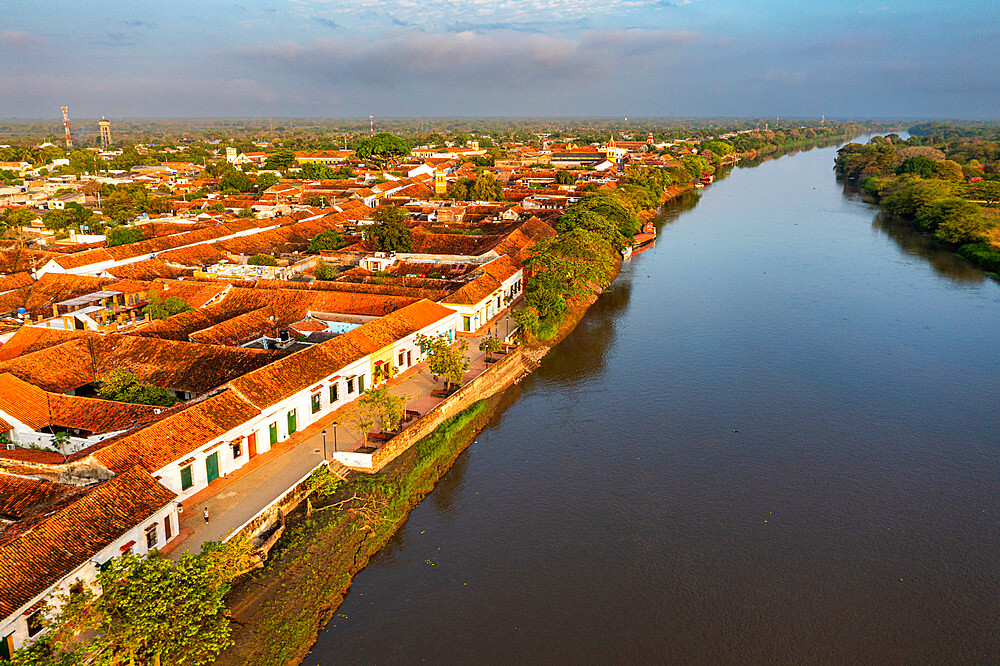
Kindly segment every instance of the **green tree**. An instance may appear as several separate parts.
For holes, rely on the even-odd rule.
[[[106,233],[106,247],[112,247],[122,245],[144,240],[144,234],[141,228],[133,226],[124,226],[109,229]]]
[[[279,176],[273,173],[265,173],[267,172],[258,174],[255,184],[257,192],[262,193],[279,182]]]
[[[556,173],[555,180],[555,184],[567,185],[571,185],[576,182],[576,178],[573,173],[567,170],[560,170]]]
[[[243,193],[252,191],[254,187],[254,181],[245,173],[237,169],[229,168],[224,171],[220,178],[219,188],[223,193],[238,192]]]
[[[403,223],[406,217],[405,210],[394,205],[378,207],[373,214],[373,224],[363,226],[363,239],[377,251],[409,252],[412,248],[412,232]]]
[[[42,218],[44,226],[48,229],[57,231],[61,231],[71,225],[71,220],[64,210],[51,210],[44,214]]]
[[[896,172],[897,175],[909,174],[916,175],[926,178],[930,178],[934,176],[936,172],[936,162],[928,157],[922,156],[915,156],[906,159],[897,167]]]
[[[278,265],[277,259],[272,255],[261,253],[248,257],[246,264],[250,265],[265,266],[271,266],[273,267]]]
[[[407,142],[403,139],[388,133],[381,133],[371,137],[362,139],[355,151],[357,158],[364,160],[371,160],[380,165],[398,157],[410,154],[410,148]]]
[[[296,163],[295,157],[293,151],[289,150],[281,150],[267,155],[265,164],[267,169],[283,171],[287,169]]]
[[[40,652],[45,658],[34,663],[49,664],[90,663],[99,666],[117,666],[121,664],[180,665],[211,664],[230,643],[231,628],[225,613],[225,596],[229,591],[234,576],[247,568],[250,551],[245,541],[226,544],[207,543],[199,555],[184,554],[174,563],[155,552],[144,558],[129,554],[109,560],[98,575],[97,586],[102,593],[98,597],[87,587],[83,593],[65,597],[59,610],[49,621],[53,628],[52,636],[85,635],[86,641],[47,641]]]
[[[492,360],[492,355],[500,351],[502,347],[501,339],[493,335],[489,335],[482,338],[479,344],[479,350],[485,353],[488,360]]]
[[[185,300],[177,296],[171,296],[161,300],[160,295],[156,292],[152,292],[148,299],[148,304],[143,308],[143,313],[149,315],[151,319],[165,319],[178,313],[189,311],[193,309]]]
[[[368,412],[372,421],[384,432],[391,432],[398,429],[405,415],[405,399],[390,393],[387,387],[383,386],[368,391],[358,402],[359,408]]]
[[[99,393],[104,399],[127,403],[153,405],[169,407],[177,402],[176,396],[168,390],[143,383],[139,379],[133,372],[123,368],[117,368],[108,373],[100,383]]]
[[[256,215],[252,208],[248,207],[244,207],[239,210],[238,215],[239,218],[248,219],[252,219],[256,218]]]
[[[120,189],[116,189],[103,201],[102,208],[103,215],[118,224],[124,224],[133,220],[141,211],[141,206],[128,192]]]
[[[417,344],[426,356],[429,370],[433,373],[446,379],[446,390],[450,390],[453,384],[461,384],[465,373],[470,365],[470,360],[467,355],[468,347],[468,342],[462,339],[457,345],[453,345],[447,334],[442,334],[432,337],[421,335],[417,337]]]
[[[325,262],[319,261],[313,270],[313,276],[317,279],[323,281],[335,280],[339,274],[337,270],[331,265]]]
[[[345,247],[348,243],[338,231],[331,229],[322,232],[315,236],[311,241],[307,250],[308,254],[319,254],[325,251],[335,251]]]

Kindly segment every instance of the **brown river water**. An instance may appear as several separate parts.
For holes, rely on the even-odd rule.
[[[384,550],[358,575],[345,601],[304,664],[503,663],[1000,663],[1000,286],[988,276],[890,219],[837,182],[832,167],[836,149],[829,146],[737,168],[714,186],[667,203],[654,247],[634,257],[574,331],[520,387],[520,397],[480,435]]]

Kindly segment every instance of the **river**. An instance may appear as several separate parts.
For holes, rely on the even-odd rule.
[[[999,285],[983,273],[884,216],[834,179],[834,147],[812,149],[736,170],[710,188],[670,202],[662,214],[656,246],[636,256],[575,330],[520,387],[520,395],[477,439],[384,550],[360,575],[305,663],[505,663],[1000,662],[1000,422]]]

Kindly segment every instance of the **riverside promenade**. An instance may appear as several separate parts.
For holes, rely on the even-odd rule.
[[[353,451],[362,444],[362,435],[356,431],[350,418],[356,406],[356,400],[346,404],[292,435],[231,474],[213,481],[208,487],[184,501],[179,538],[161,550],[168,558],[177,559],[185,553],[198,553],[207,541],[223,541],[268,507],[324,461],[324,438],[322,432],[326,430],[326,460],[336,451]],[[422,362],[388,381],[387,385],[391,394],[406,398],[406,408],[425,414],[444,401],[434,396],[431,391],[442,387],[444,379],[435,380],[426,363]],[[478,336],[462,336],[469,344],[470,366],[463,379],[464,384],[476,378],[486,370],[485,354],[478,349],[482,337],[494,329],[502,338],[507,330],[516,330],[516,324],[506,310],[480,330]],[[331,467],[335,474],[351,473],[346,468],[333,460]],[[205,521],[203,516],[205,507],[209,512],[209,521]]]

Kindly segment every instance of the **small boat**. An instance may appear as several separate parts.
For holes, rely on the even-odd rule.
[[[652,222],[647,222],[643,227],[640,233],[635,234],[633,237],[633,248],[639,248],[655,240],[656,236],[656,231]]]
[[[624,261],[630,259],[633,253],[633,249],[631,246],[627,246],[621,250],[621,254]]]

